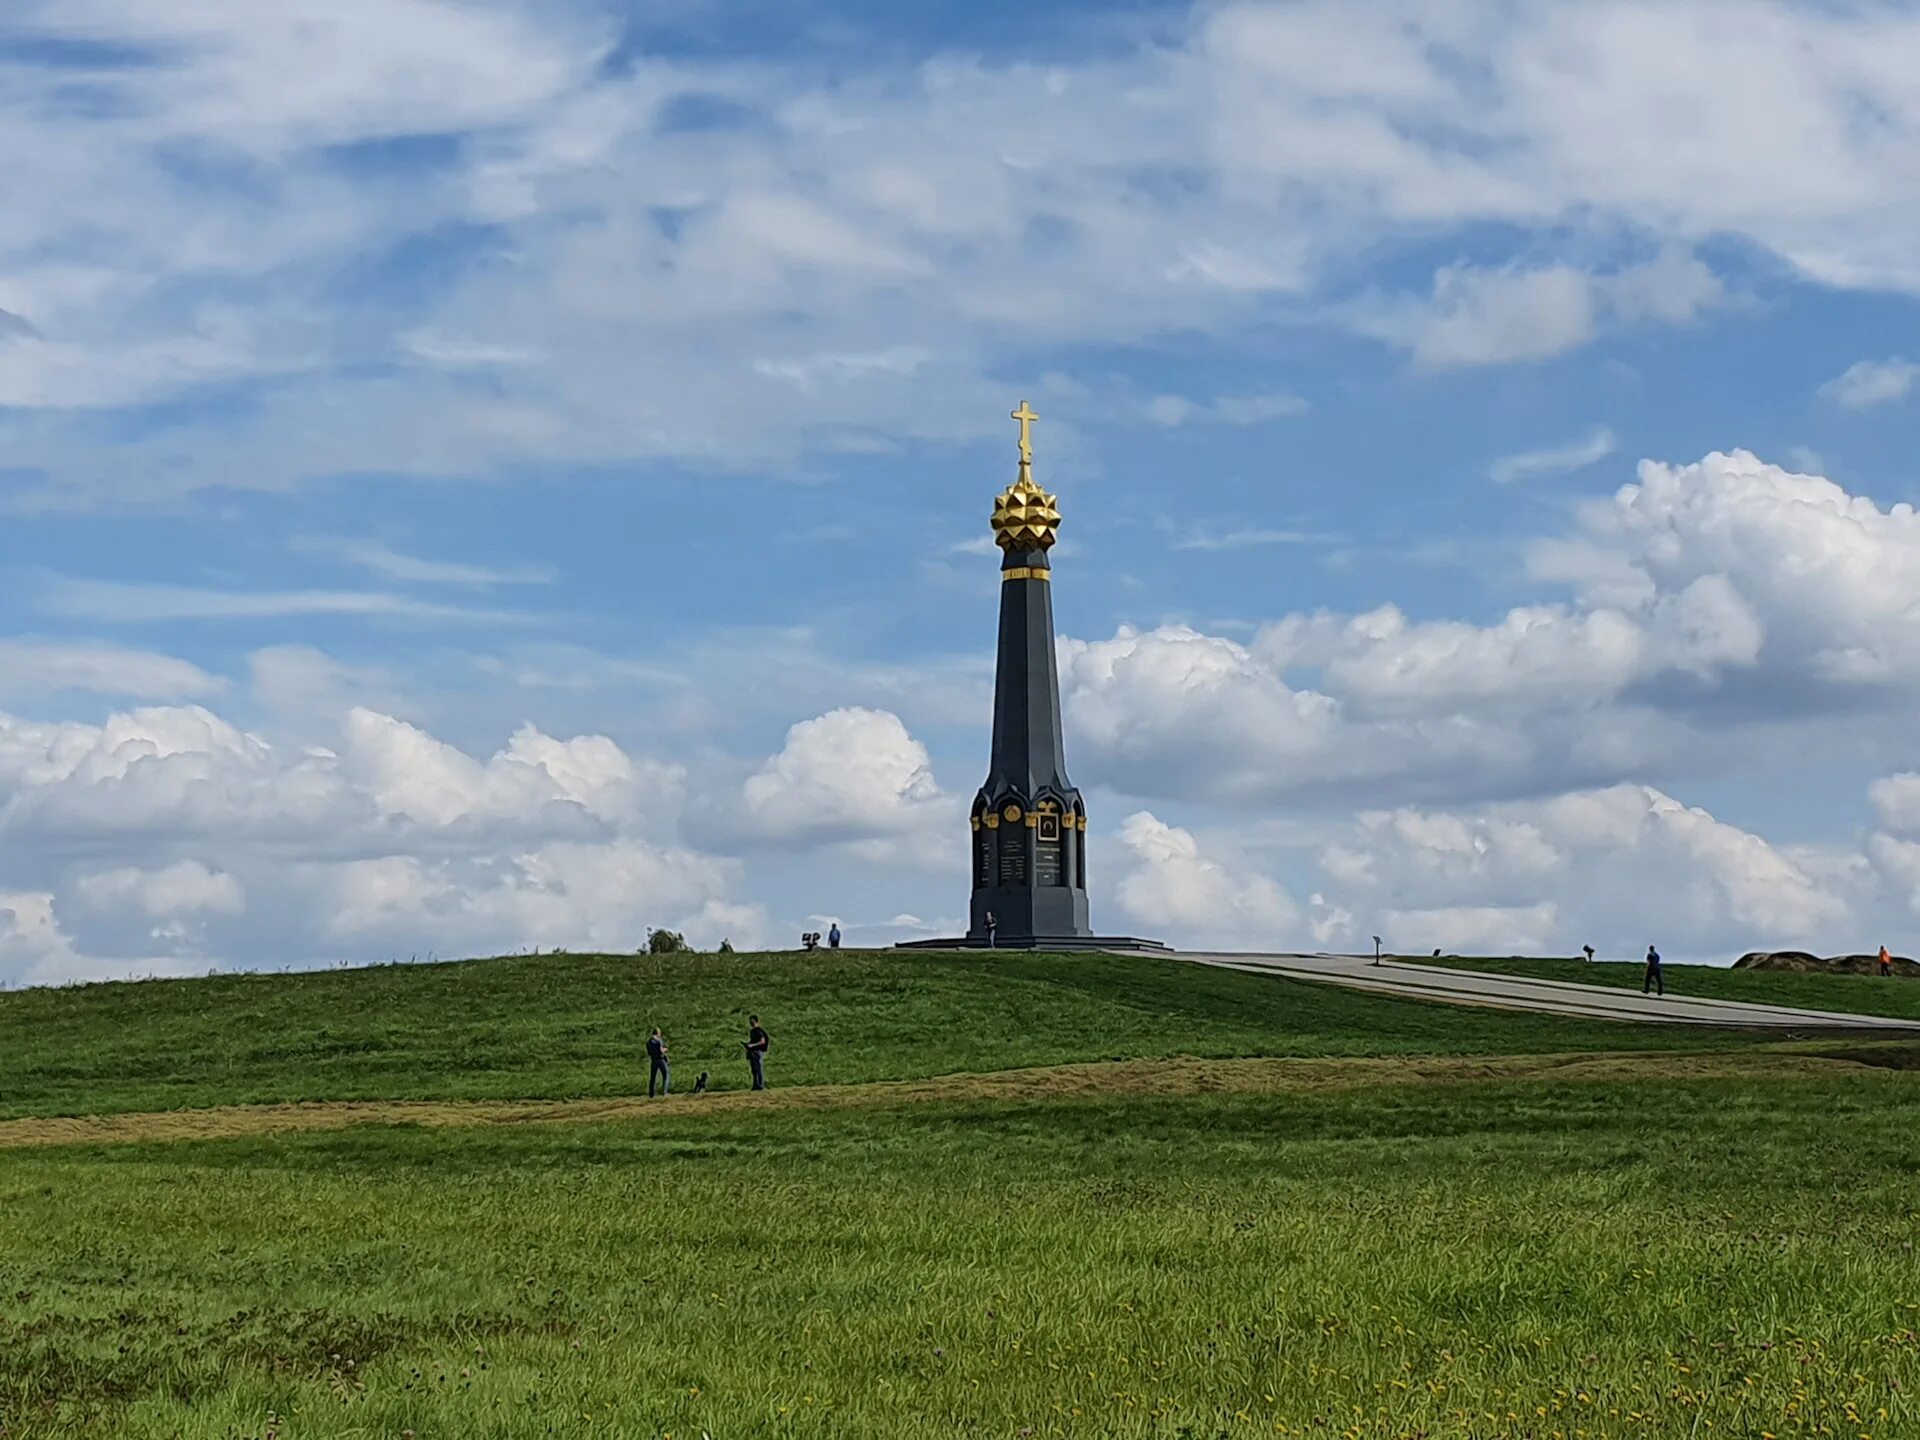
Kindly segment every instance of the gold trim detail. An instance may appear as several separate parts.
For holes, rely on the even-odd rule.
[[[1022,808],[1017,804],[1009,803],[1003,808],[1003,818],[1010,823],[1018,823],[1022,817]]]
[[[1019,425],[1019,465],[1015,482],[995,498],[991,521],[996,543],[1005,550],[1045,550],[1054,544],[1060,519],[1056,496],[1046,493],[1033,480],[1030,426],[1038,417],[1024,399],[1011,416]]]
[[[1046,567],[1014,567],[1001,570],[1003,582],[1027,580],[1050,581],[1050,570]]]

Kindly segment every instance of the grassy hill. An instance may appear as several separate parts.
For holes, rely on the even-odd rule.
[[[0,1436],[236,1440],[786,1437],[1221,1440],[1285,1437],[1631,1440],[1920,1434],[1920,1077],[1911,1043],[1788,1048],[1725,1032],[1578,1022],[1416,1002],[1145,957],[844,953],[803,956],[563,956],[0,994],[0,1203]],[[669,1028],[682,1081],[714,1067],[733,1093],[647,1102],[639,1040],[655,1021]],[[773,1094],[744,1094],[736,1041],[752,1008],[774,1031]],[[165,1108],[288,1098],[331,1103],[204,1112]]]
[[[706,1068],[721,1088],[745,1084],[740,1046],[749,1012],[760,1014],[774,1038],[769,1077],[778,1085],[891,1080],[1072,1062],[1176,1056],[1503,1054],[1599,1049],[1712,1047],[1738,1043],[1726,1036],[1439,1006],[1141,956],[839,952],[664,956],[555,955],[274,975],[237,975],[0,993],[0,1116],[308,1100],[562,1097],[629,1094],[645,1087],[644,1035],[656,1023],[667,1031],[681,1088]]]

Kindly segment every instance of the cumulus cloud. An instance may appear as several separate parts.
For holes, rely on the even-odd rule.
[[[1868,798],[1882,825],[1892,831],[1910,834],[1920,832],[1920,774],[1904,772],[1876,780],[1869,787]]]
[[[850,706],[791,726],[782,749],[744,783],[742,820],[748,835],[763,840],[831,843],[929,835],[936,826],[947,825],[956,836],[959,812],[944,796],[933,775],[926,749],[893,713]]]
[[[1570,582],[1590,598],[1636,590],[1643,606],[1656,607],[1709,578],[1757,621],[1766,641],[1763,659],[1799,679],[1854,684],[1920,680],[1920,520],[1904,502],[1884,509],[1822,477],[1795,474],[1738,450],[1685,465],[1642,462],[1637,482],[1581,510],[1580,533],[1571,544],[1546,543],[1533,548],[1528,567],[1537,578]],[[1709,629],[1740,620],[1707,618]]]
[[[121,868],[82,875],[75,884],[75,892],[85,904],[104,909],[130,907],[150,919],[159,920],[202,913],[239,914],[244,908],[244,889],[232,874],[214,871],[197,861],[184,860],[156,869]]]
[[[400,719],[361,708],[348,712],[331,747],[288,746],[242,730],[200,706],[130,709],[96,725],[0,720],[0,885],[16,896],[0,978],[55,978],[175,969],[188,957],[233,965],[509,949],[535,945],[631,947],[651,924],[686,929],[699,941],[751,944],[765,936],[764,915],[740,897],[737,863],[690,847],[676,837],[683,771],[627,754],[605,736],[553,737],[528,724],[497,753],[481,760]]]
[[[1192,797],[1247,808],[1283,799],[1363,803],[1389,781],[1407,798],[1451,802],[1665,777],[1808,747],[1864,743],[1897,764],[1904,717],[1920,687],[1920,522],[1906,503],[1884,507],[1818,476],[1798,474],[1738,451],[1682,465],[1643,461],[1634,482],[1578,509],[1570,526],[1524,546],[1530,579],[1565,596],[1478,621],[1414,617],[1392,604],[1359,614],[1293,613],[1235,639],[1176,624],[1060,644],[1061,677],[1074,746],[1119,788],[1142,797]]]
[[[1618,762],[1586,753],[1587,731],[1564,722],[1527,724],[1534,717],[1495,690],[1483,705],[1474,705],[1462,679],[1451,698],[1394,704],[1387,695],[1346,696],[1289,684],[1287,672],[1298,653],[1286,642],[1247,644],[1172,624],[1143,632],[1124,627],[1110,640],[1060,642],[1063,695],[1077,757],[1086,757],[1111,785],[1135,795],[1204,800],[1242,809],[1264,807],[1284,798],[1338,802],[1392,781],[1422,795],[1485,794],[1537,773],[1589,774]],[[1649,740],[1647,724],[1629,727],[1636,743]],[[1309,616],[1288,637],[1320,628]],[[1569,698],[1555,694],[1551,710],[1565,710]]]
[[[408,723],[358,707],[345,718],[340,771],[384,815],[435,828],[502,820],[525,824],[537,821],[565,830],[587,822],[638,823],[646,814],[677,805],[681,774],[674,766],[637,767],[609,738],[594,735],[561,742],[528,725],[516,732],[506,749],[482,763]]]
[[[1845,372],[1819,387],[1822,395],[1847,409],[1863,410],[1901,401],[1909,396],[1920,381],[1920,364],[1896,357],[1881,361],[1862,360],[1853,364]]]
[[[1613,955],[1633,955],[1650,940],[1683,955],[1730,958],[1745,949],[1838,942],[1854,913],[1851,895],[1835,885],[1832,867],[1792,854],[1649,786],[1622,785],[1456,813],[1408,808],[1363,814],[1349,836],[1328,850],[1323,863],[1364,923],[1369,912],[1384,914],[1392,943],[1404,949],[1490,949],[1500,953],[1575,953],[1587,942]]]
[[[749,946],[765,938],[765,921],[758,908],[728,898],[738,879],[736,866],[707,856],[628,841],[597,844],[563,842],[492,858],[395,855],[345,863],[326,872],[319,892],[318,924],[337,947],[362,952],[367,941],[391,945],[404,936],[410,953],[490,953],[515,946],[561,945],[571,948],[627,949],[643,941],[648,926],[671,925],[710,945],[725,937]]]
[[[1521,906],[1454,906],[1386,912],[1384,942],[1398,953],[1423,954],[1431,949],[1451,954],[1553,954],[1558,909],[1551,901]]]
[[[1119,830],[1127,861],[1114,887],[1118,902],[1127,915],[1151,933],[1166,929],[1177,933],[1186,944],[1202,947],[1285,950],[1299,945],[1300,911],[1281,886],[1265,874],[1204,853],[1193,834],[1143,811],[1127,817]]]

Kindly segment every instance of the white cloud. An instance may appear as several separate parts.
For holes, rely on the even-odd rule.
[[[1881,361],[1863,360],[1855,363],[1840,375],[1822,385],[1819,390],[1823,396],[1847,409],[1862,410],[1905,400],[1920,382],[1920,364],[1897,357]]]
[[[876,376],[911,377],[924,368],[932,358],[928,352],[916,347],[900,346],[868,353],[826,353],[780,359],[757,358],[751,366],[756,374],[788,383],[803,394],[815,395],[826,385],[863,383]]]
[[[1702,262],[1684,255],[1663,255],[1655,260],[1599,275],[1565,263],[1534,268],[1447,266],[1435,273],[1430,298],[1371,302],[1353,312],[1358,329],[1409,350],[1418,364],[1430,368],[1499,364],[1548,358],[1588,342],[1606,325],[1686,322],[1719,300],[1723,287]]]
[[[1409,350],[1418,364],[1432,368],[1493,364],[1550,357],[1587,342],[1595,334],[1597,305],[1593,277],[1571,266],[1561,265],[1529,270],[1484,270],[1454,266],[1435,273],[1431,298],[1422,302],[1402,301],[1360,321],[1362,330]]]
[[[212,870],[195,860],[182,860],[158,869],[121,868],[83,875],[74,883],[75,892],[84,904],[103,909],[128,907],[155,921],[205,913],[238,914],[245,909],[243,888],[233,875]]]
[[[1570,598],[1515,608],[1487,622],[1412,618],[1393,605],[1358,615],[1292,614],[1261,627],[1249,643],[1174,625],[1061,643],[1061,681],[1075,747],[1122,789],[1143,797],[1188,796],[1247,808],[1290,797],[1364,796],[1391,777],[1408,797],[1446,801],[1651,778],[1814,746],[1860,743],[1863,722],[1889,760],[1920,682],[1920,523],[1910,505],[1883,508],[1818,476],[1799,475],[1738,451],[1679,466],[1643,461],[1635,482],[1579,508],[1569,529],[1526,547],[1530,578]]]
[[[1522,906],[1455,906],[1386,912],[1384,943],[1397,953],[1422,954],[1435,949],[1449,954],[1476,953],[1537,955],[1555,953],[1557,908],[1551,901]]]
[[[1699,576],[1676,594],[1663,596],[1636,615],[1605,607],[1582,611],[1559,607],[1522,607],[1488,627],[1449,621],[1410,623],[1392,606],[1350,621],[1324,668],[1334,691],[1371,707],[1422,712],[1472,709],[1478,706],[1554,708],[1613,698],[1635,682],[1666,671],[1711,676],[1720,670],[1751,665],[1759,654],[1763,631],[1736,590],[1722,575]]]
[[[183,659],[102,643],[16,639],[0,639],[0,697],[75,691],[143,699],[181,699],[213,695],[225,689],[228,682]]]
[[[528,725],[516,732],[507,748],[482,763],[410,724],[358,707],[346,716],[340,770],[382,815],[433,828],[505,820],[550,825],[565,833],[588,821],[635,824],[677,809],[682,773],[674,766],[637,766],[609,738],[589,735],[559,742]]]
[[[650,925],[687,930],[697,943],[714,944],[726,937],[741,949],[765,942],[767,924],[757,908],[727,899],[738,878],[733,864],[692,853],[620,841],[602,844],[558,843],[501,857],[481,865],[467,859],[399,855],[346,863],[326,872],[321,893],[324,931],[336,944],[363,949],[370,942],[414,953],[487,953],[525,945],[618,950],[638,947]]]
[[[1789,853],[1649,786],[1620,786],[1456,813],[1405,809],[1362,815],[1352,835],[1329,852],[1329,866],[1362,922],[1375,907],[1387,917],[1391,942],[1402,948],[1491,949],[1500,953],[1574,954],[1586,942],[1614,955],[1633,955],[1649,941],[1680,955],[1731,958],[1747,948],[1843,944],[1856,898],[1835,887],[1832,868]]]
[[[302,537],[295,540],[296,550],[329,557],[389,580],[408,583],[487,587],[505,584],[547,584],[555,578],[552,571],[543,567],[487,567],[464,562],[433,560],[398,552],[376,541],[331,537]]]
[[[1150,933],[1165,930],[1176,934],[1189,946],[1276,950],[1297,948],[1301,913],[1282,887],[1267,875],[1221,858],[1204,854],[1194,835],[1143,811],[1127,817],[1119,830],[1127,864],[1117,879],[1115,890],[1121,908]]]
[[[1602,425],[1584,439],[1567,444],[1513,454],[1500,458],[1490,467],[1489,476],[1497,483],[1506,484],[1521,480],[1570,474],[1588,468],[1614,453],[1616,440],[1612,430]]]
[[[1222,396],[1210,401],[1196,401],[1169,394],[1156,395],[1145,407],[1146,418],[1164,427],[1171,428],[1195,424],[1257,425],[1306,413],[1310,407],[1302,397],[1288,392],[1271,392],[1263,394],[1234,395]]]
[[[193,962],[243,964],[508,950],[533,945],[637,946],[648,924],[688,930],[698,941],[756,943],[767,933],[763,913],[735,897],[741,878],[736,863],[689,847],[676,837],[682,771],[628,755],[604,736],[558,738],[524,725],[498,753],[482,761],[405,722],[361,708],[346,715],[333,748],[288,747],[240,730],[200,707],[154,707],[112,716],[103,725],[37,724],[0,714],[0,888],[33,898],[16,907],[0,980],[146,972]]]
[[[1883,509],[1821,477],[1792,474],[1744,452],[1710,455],[1693,466],[1641,463],[1638,483],[1622,487],[1610,501],[1593,503],[1580,512],[1583,543],[1614,559],[1658,605],[1707,577],[1719,577],[1759,623],[1770,662],[1803,680],[1861,683],[1920,677],[1920,521],[1909,504]],[[1535,550],[1530,567],[1537,578],[1586,579],[1582,565],[1565,566],[1569,551],[1547,547]]]
[[[782,749],[744,782],[741,820],[747,833],[764,840],[837,842],[912,835],[946,823],[956,836],[958,812],[941,791],[933,775],[926,749],[893,713],[850,706],[791,726]]]
[[[63,70],[15,63],[0,140],[31,203],[0,216],[0,308],[19,319],[0,340],[0,391],[32,406],[138,403],[239,376],[300,373],[243,418],[190,418],[158,439],[125,442],[77,419],[23,425],[9,458],[52,478],[20,503],[73,504],[208,485],[279,486],[327,473],[493,474],[519,460],[673,458],[721,466],[968,434],[1011,355],[1034,343],[1094,344],[1343,316],[1437,366],[1551,355],[1615,326],[1683,321],[1716,302],[1720,286],[1692,250],[1724,236],[1821,283],[1920,289],[1911,165],[1920,123],[1907,80],[1920,56],[1920,25],[1898,10],[1704,6],[1587,5],[1235,4],[1201,8],[1150,45],[994,65],[950,55],[874,61],[821,82],[806,64],[648,57],[609,67],[606,27],[510,2],[477,10],[421,0],[157,10],[120,0],[41,4],[13,18],[22,37],[108,40],[151,51],[145,63],[90,74],[96,106],[60,105]],[[452,257],[417,307],[328,311],[298,282],[430,235],[496,234],[484,257]],[[1466,233],[1512,235],[1508,254],[1442,269],[1429,295],[1357,308],[1341,299],[1351,257]],[[723,95],[754,121],[719,133],[660,129],[661,113],[685,94]],[[396,179],[377,157],[428,137],[452,137],[434,161]],[[162,161],[181,153],[237,157],[249,185]],[[1266,418],[1272,397],[1203,403],[1225,423]],[[398,354],[424,361],[389,375],[363,362]],[[1700,77],[1741,74],[1737,96]]]
[[[1907,834],[1920,833],[1920,774],[1905,772],[1875,780],[1869,787],[1868,798],[1882,824],[1891,830]]]
[[[1174,542],[1174,549],[1200,551],[1224,551],[1282,545],[1321,545],[1330,543],[1338,538],[1321,532],[1252,526],[1202,531],[1184,536]]]
[[[382,617],[422,621],[501,624],[523,623],[525,617],[510,612],[429,602],[384,592],[325,590],[271,591],[231,591],[179,585],[56,577],[48,584],[41,602],[42,609],[65,617],[107,624],[146,623],[193,619],[246,620],[320,615]]]

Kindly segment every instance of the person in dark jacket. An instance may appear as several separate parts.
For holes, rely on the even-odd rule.
[[[758,1015],[749,1015],[750,1028],[748,1041],[744,1042],[752,1080],[751,1088],[757,1091],[766,1089],[764,1069],[765,1056],[770,1043],[769,1033],[761,1026]]]
[[[1664,997],[1664,988],[1661,957],[1655,947],[1650,945],[1647,952],[1643,982],[1643,995],[1651,991]]]
[[[670,1093],[670,1070],[667,1044],[660,1028],[655,1026],[645,1044],[650,1063],[649,1086],[649,1097],[654,1097],[656,1081],[659,1086],[659,1094],[665,1095]]]

